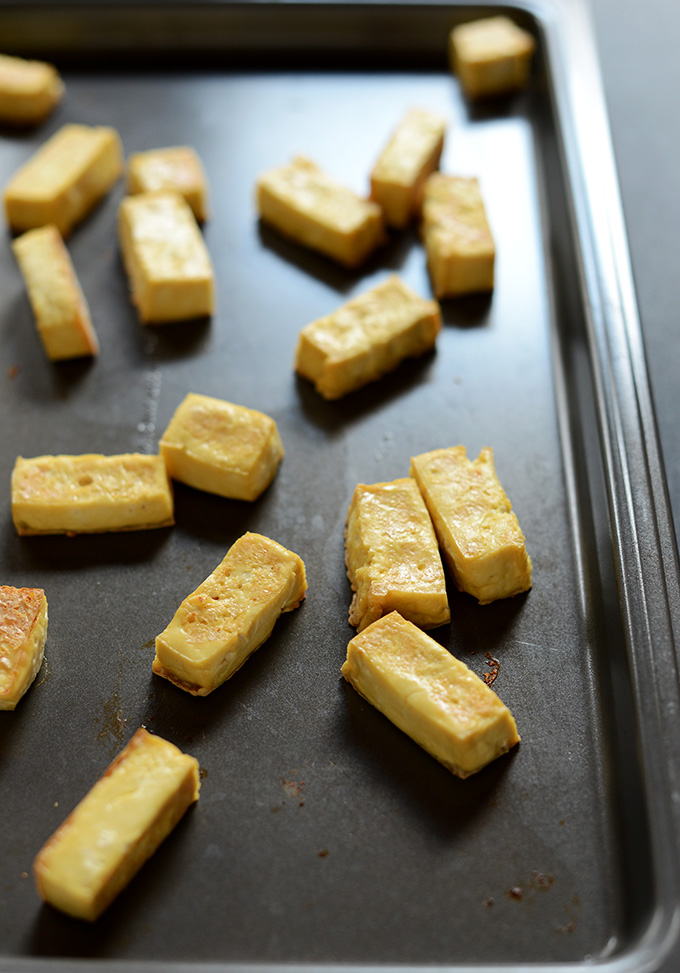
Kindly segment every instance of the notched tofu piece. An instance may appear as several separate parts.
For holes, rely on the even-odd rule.
[[[465,778],[478,771],[518,743],[520,739],[514,719],[509,709],[481,679],[429,636],[394,611],[372,624],[350,641],[342,673],[360,694],[417,743],[456,775]]]
[[[455,297],[465,294],[492,290],[494,285],[495,244],[488,223],[478,181],[474,178],[450,176],[433,172],[424,183],[421,232],[427,255],[428,266],[434,293],[437,298]]]
[[[69,534],[146,529],[168,526],[174,523],[172,490],[165,465],[160,455],[127,454],[106,456],[98,454],[50,455],[27,459],[17,458],[11,479],[12,516],[19,535],[64,533]]]
[[[412,291],[396,276],[392,276],[381,284],[351,300],[333,312],[305,326],[299,336],[296,352],[295,368],[298,374],[313,382],[318,392],[326,399],[336,399],[373,381],[395,368],[406,358],[422,355],[433,348],[442,325],[440,308],[435,301],[423,299]]]
[[[130,156],[127,166],[126,190],[130,194],[159,191],[175,191],[184,198],[191,208],[197,221],[204,222],[208,217],[208,187],[202,163],[196,151],[190,146],[161,148],[137,153]]]
[[[160,451],[171,477],[198,489],[234,499],[253,501],[267,488],[275,475],[284,453],[276,422],[264,413],[218,399],[189,392],[175,412],[160,441]]]
[[[133,302],[137,309],[140,321],[145,324],[159,324],[208,316],[214,312],[215,292],[214,271],[208,251],[190,206],[179,194],[171,192],[154,192],[125,197],[120,204],[118,226],[120,246],[129,280]]]
[[[443,148],[446,123],[444,119],[434,113],[415,107],[407,113],[397,127],[375,165],[371,174],[371,198],[381,206],[388,225],[400,229],[404,229],[420,210],[422,189],[425,178],[438,167]]]
[[[56,226],[49,225],[28,231],[13,241],[11,246],[24,280],[39,336],[48,357],[52,360],[59,360],[98,355],[99,345],[91,320],[89,309],[76,276],[70,256]]]
[[[269,637],[280,614],[295,609],[305,597],[307,587],[304,563],[299,556],[267,537],[247,532],[233,544],[223,560],[206,580],[182,602],[170,623],[157,638],[153,671],[193,695],[206,696],[234,674],[254,651]]]
[[[477,20],[454,28],[449,34],[449,57],[452,70],[458,75],[465,94],[472,99],[504,94],[525,87],[528,81],[535,41],[532,35],[518,26],[507,17],[501,15]]]
[[[13,231],[20,232],[53,223],[65,238],[74,226],[86,216],[112,187],[123,171],[123,152],[119,135],[114,128],[70,124],[64,126],[43,145],[13,176],[4,191],[4,201],[8,223]]]
[[[353,268],[363,263],[386,239],[382,211],[376,203],[362,198],[324,173],[313,161],[297,156],[290,164],[267,171],[257,179],[256,194],[257,208],[262,221],[294,241],[331,257],[346,267]]]
[[[126,886],[174,828],[191,804],[198,800],[200,787],[198,761],[167,741],[140,728],[98,781],[41,849],[34,862],[34,874],[39,894],[49,904],[75,918],[95,921]]]
[[[462,445],[433,451],[411,458],[411,472],[420,489],[431,516],[444,557],[458,588],[474,596],[482,604],[515,595],[532,588],[532,565],[526,549],[525,538],[510,503],[496,475],[491,447],[482,449],[476,460],[470,462]]]
[[[411,478],[403,478],[391,482],[357,485],[349,508],[345,535],[347,573],[354,593],[348,619],[360,631],[380,617],[395,610],[422,628],[433,628],[447,623],[450,619],[444,572],[431,520],[416,484]]]
[[[0,586],[0,710],[13,710],[33,682],[42,664],[48,624],[48,606],[44,591],[40,589]]]
[[[35,125],[47,118],[62,98],[64,86],[58,72],[53,65],[44,62],[6,55],[0,55],[0,122],[22,126]]]

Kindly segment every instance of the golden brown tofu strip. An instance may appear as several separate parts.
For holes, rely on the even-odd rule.
[[[43,589],[25,588],[18,589],[11,586],[0,586],[0,710],[13,710],[34,680],[42,664],[47,631],[48,617],[47,600]]]
[[[449,37],[449,56],[452,70],[458,75],[465,94],[472,99],[501,95],[522,88],[527,84],[535,42],[533,36],[503,15],[484,18],[461,25],[452,30]]]
[[[14,56],[0,55],[0,121],[16,125],[34,125],[44,120],[61,100],[65,87],[56,69],[50,64],[41,61],[29,60]]]

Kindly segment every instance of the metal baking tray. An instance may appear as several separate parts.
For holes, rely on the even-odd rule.
[[[45,587],[51,611],[45,665],[15,713],[0,713],[0,970],[185,971],[391,969],[576,970],[587,964],[612,973],[678,969],[679,817],[678,569],[596,55],[585,6],[577,0],[526,0],[507,8],[449,2],[40,4],[0,2],[2,49],[55,60],[68,85],[64,103],[38,131],[0,135],[0,179],[3,183],[46,137],[67,121],[116,125],[127,151],[192,143],[204,159],[212,191],[212,217],[204,229],[218,280],[218,309],[211,321],[144,329],[133,312],[114,234],[121,183],[68,241],[100,338],[97,361],[50,364],[41,351],[7,232],[0,245],[1,558],[3,583]],[[350,591],[343,564],[343,522],[354,485],[406,476],[411,454],[457,443],[494,447],[498,472],[523,526],[534,565],[533,591],[483,608],[451,588],[452,623],[432,634],[481,675],[500,662],[495,689],[517,717],[520,748],[464,782],[452,776],[362,700],[339,676],[347,645]],[[395,122],[413,104],[437,110],[451,120],[441,169],[479,176],[499,253],[493,297],[443,302],[444,326],[435,352],[339,402],[325,403],[291,368],[299,328],[395,271],[420,293],[430,294],[424,256],[415,231],[398,235],[359,272],[347,272],[259,227],[252,199],[257,173],[302,152],[362,193],[371,167]],[[175,528],[123,535],[18,538],[11,523],[8,477],[17,454],[154,451],[170,416],[188,390],[259,408],[276,418],[287,453],[275,482],[256,504],[228,501],[177,485]],[[41,905],[31,878],[32,860],[43,843],[142,723],[196,756],[202,768],[202,798],[104,916],[91,927]],[[268,534],[304,557],[309,595],[228,684],[201,700],[151,675],[154,636],[247,528]],[[538,45],[531,85],[522,95],[477,107],[467,104],[446,65],[446,38],[453,24],[500,8],[534,32]]]

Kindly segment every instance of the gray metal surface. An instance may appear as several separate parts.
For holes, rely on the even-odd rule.
[[[44,586],[51,609],[46,660],[38,681],[13,714],[0,713],[0,777],[5,825],[0,834],[0,969],[88,969],[215,968],[397,964],[490,967],[594,962],[612,970],[674,968],[677,829],[677,571],[606,125],[588,27],[580,5],[546,1],[519,11],[541,40],[532,90],[505,103],[471,111],[442,57],[447,26],[485,6],[192,6],[193,36],[181,32],[189,8],[153,6],[166,32],[144,35],[152,9],[111,4],[100,18],[65,5],[52,8],[52,32],[29,5],[0,4],[0,21],[9,45],[53,43],[62,59],[68,98],[44,127],[32,135],[3,134],[0,149],[2,183],[48,134],[67,121],[115,124],[128,151],[187,142],[199,149],[211,182],[213,215],[204,232],[218,273],[218,310],[211,322],[145,330],[135,320],[115,240],[116,190],[68,242],[103,348],[96,363],[51,365],[42,354],[8,242],[0,244],[0,408],[5,419],[1,450],[3,583]],[[343,522],[354,484],[404,476],[413,453],[456,443],[494,447],[499,474],[520,518],[534,563],[534,588],[527,596],[483,608],[451,589],[452,624],[432,634],[482,675],[490,652],[502,665],[494,687],[516,716],[522,739],[518,751],[465,782],[453,778],[359,698],[338,676],[348,640],[349,589],[343,566]],[[424,295],[429,292],[424,256],[415,234],[398,235],[363,271],[348,274],[257,225],[251,194],[256,173],[301,151],[360,191],[389,130],[411,104],[439,110],[451,120],[442,169],[479,175],[498,249],[497,285],[492,298],[447,302],[436,353],[337,403],[324,403],[291,369],[298,330],[393,271]],[[287,455],[272,488],[251,506],[176,487],[177,527],[159,532],[90,538],[17,538],[10,521],[8,476],[17,453],[151,450],[185,392],[203,392],[264,410],[278,422]],[[36,851],[141,723],[197,756],[204,771],[201,801],[95,927],[85,926],[40,905],[29,872]],[[194,699],[151,675],[153,640],[179,603],[211,570],[245,529],[265,532],[304,557],[310,579],[309,597],[233,679],[207,699]],[[73,58],[101,47],[114,20],[131,58],[84,65]],[[210,33],[213,51],[228,47],[237,66],[191,56]],[[333,57],[333,71],[300,66],[305,47]],[[135,55],[158,48],[148,70]],[[296,35],[301,53],[286,56],[286,42]]]

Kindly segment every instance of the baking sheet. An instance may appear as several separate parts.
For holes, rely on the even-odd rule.
[[[131,308],[114,232],[120,184],[68,242],[102,346],[96,362],[51,364],[42,355],[7,234],[0,255],[0,399],[3,416],[3,582],[44,587],[51,607],[46,662],[34,686],[13,714],[0,713],[4,827],[0,837],[0,968],[54,969],[77,958],[95,970],[120,959],[128,968],[203,963],[230,970],[245,965],[441,964],[449,967],[598,962],[629,968],[668,961],[677,869],[662,864],[657,845],[674,837],[673,742],[659,746],[659,730],[676,720],[676,685],[646,658],[638,629],[650,628],[659,659],[674,665],[675,552],[665,533],[663,499],[644,396],[644,359],[634,340],[623,237],[605,247],[598,233],[616,226],[616,198],[601,200],[608,221],[584,207],[589,171],[578,127],[565,129],[564,63],[573,53],[565,4],[514,10],[541,42],[531,91],[492,106],[471,110],[445,66],[442,26],[487,8],[305,5],[194,7],[194,34],[233,51],[232,65],[182,42],[180,7],[155,5],[166,39],[144,63],[146,9],[124,4],[103,10],[122,27],[116,43],[131,56],[86,63],[103,34],[73,33],[76,8],[56,7],[54,41],[67,86],[65,103],[38,132],[1,134],[0,175],[3,183],[49,134],[68,121],[115,125],[129,152],[170,144],[193,143],[204,161],[212,191],[212,215],[204,234],[216,268],[219,307],[212,321],[143,329]],[[519,749],[467,781],[456,780],[357,696],[338,674],[350,636],[342,528],[354,485],[407,476],[411,454],[460,442],[473,454],[487,444],[522,525],[535,567],[530,594],[482,608],[451,588],[452,623],[431,634],[481,675],[488,671],[488,653],[501,664],[495,688],[514,713],[523,739]],[[299,328],[396,271],[419,293],[430,294],[423,251],[414,232],[397,235],[364,269],[349,273],[282,240],[257,222],[252,199],[256,174],[301,152],[362,193],[374,160],[400,116],[413,104],[439,111],[450,120],[442,170],[479,176],[499,252],[494,296],[443,303],[444,327],[435,352],[339,402],[325,403],[291,368]],[[287,454],[272,487],[252,506],[177,487],[175,528],[123,536],[18,538],[10,521],[9,474],[17,454],[153,451],[173,411],[188,390],[213,395],[265,411],[276,419]],[[30,874],[35,853],[141,723],[198,757],[202,770],[202,799],[94,928],[40,905]],[[311,587],[302,608],[280,619],[271,638],[230,682],[206,699],[195,699],[151,675],[154,637],[245,529],[266,533],[303,556]],[[643,531],[634,509],[632,528],[645,566],[666,580],[651,589],[644,618],[636,605],[644,586],[626,559],[625,494],[647,514]],[[252,46],[263,11],[285,25],[302,24],[308,62],[276,40]],[[635,376],[633,417],[607,394],[625,365]],[[18,44],[30,27],[6,4],[0,11]],[[625,290],[615,313],[595,299],[610,281]],[[345,24],[345,40],[327,31],[333,18]],[[216,37],[220,10],[231,29]],[[600,357],[600,317],[608,354]],[[326,49],[332,68],[318,66]]]

